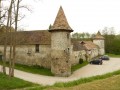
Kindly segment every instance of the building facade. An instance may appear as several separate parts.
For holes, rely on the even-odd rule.
[[[52,73],[56,76],[64,76],[62,77],[70,76],[71,74],[71,66],[79,63],[80,58],[83,58],[81,59],[86,60],[86,56],[90,58],[87,59],[90,59],[99,55],[103,55],[105,53],[104,48],[104,38],[100,33],[100,32],[97,33],[93,40],[93,42],[91,41],[77,41],[71,40],[70,35],[71,31],[72,33],[73,31],[68,22],[65,15],[63,10],[61,6],[60,8],[57,15],[55,20],[54,23],[50,29],[51,30],[46,30],[28,31],[24,31],[18,32],[16,33],[17,39],[16,37],[17,42],[16,55],[16,63],[18,63],[28,65],[38,65],[46,68],[50,68]],[[3,37],[1,35],[0,40],[0,51],[3,52],[4,50],[4,34]],[[8,38],[7,36],[8,41],[7,54],[7,59],[9,60],[10,53],[10,49],[9,44],[10,44],[9,40],[10,36],[8,32]],[[13,39],[14,37],[14,33],[13,33],[12,37]]]

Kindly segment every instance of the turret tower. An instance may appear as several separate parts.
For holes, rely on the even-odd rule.
[[[93,39],[93,43],[94,43],[99,46],[99,55],[104,55],[105,53],[105,47],[104,42],[104,38],[99,31],[98,32]]]
[[[62,8],[63,7],[60,7],[57,15],[53,25],[49,31],[50,33],[51,31],[51,72],[56,76],[67,76],[71,75],[71,69],[70,54],[70,47],[71,43],[70,34],[73,30],[72,30],[67,21],[66,17]]]

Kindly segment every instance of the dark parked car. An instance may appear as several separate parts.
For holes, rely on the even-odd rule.
[[[110,59],[108,55],[104,55],[100,57],[100,59],[105,60],[109,60]]]
[[[91,61],[88,63],[93,64],[102,65],[103,61],[102,63],[102,59],[95,59]]]

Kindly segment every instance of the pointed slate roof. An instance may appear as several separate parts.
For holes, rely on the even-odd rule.
[[[62,7],[60,6],[59,10],[53,25],[49,31],[63,30],[72,32],[73,31],[69,25],[65,15]]]
[[[93,39],[104,39],[104,38],[99,31],[98,32]]]

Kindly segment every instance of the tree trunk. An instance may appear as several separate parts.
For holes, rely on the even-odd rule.
[[[14,76],[14,69],[16,57],[16,35],[18,23],[18,18],[19,6],[20,0],[17,1],[17,6],[15,14],[15,31],[14,36],[13,49],[13,55],[12,68],[12,76]]]
[[[9,76],[10,78],[12,74],[11,70],[12,66],[12,34],[11,30],[12,20],[12,16],[10,16],[10,50],[9,63]]]
[[[3,61],[3,68],[2,66],[3,70],[3,73],[6,74],[6,67],[5,69],[6,65],[5,63],[6,59],[6,40],[7,42],[6,38],[7,39],[5,34],[4,46],[4,57],[2,61]],[[0,18],[1,16],[1,0],[0,1]],[[0,19],[0,28],[1,26],[1,17]],[[7,30],[5,28],[6,31],[4,32],[7,32]]]
[[[7,51],[6,53],[7,47],[7,33],[8,31],[7,30],[10,30],[11,32],[11,28],[12,16],[12,8],[13,0],[11,0],[10,6],[8,12],[7,25],[6,35],[5,33],[6,36],[4,37],[6,38],[5,45],[6,47],[4,48],[5,52],[4,50],[5,59],[5,63],[6,61],[6,55]],[[11,38],[12,36],[10,32],[10,41],[11,39],[10,43],[10,53],[9,66],[9,76],[11,76],[11,53],[12,55],[11,48],[11,44],[12,44],[11,40],[12,42]]]

